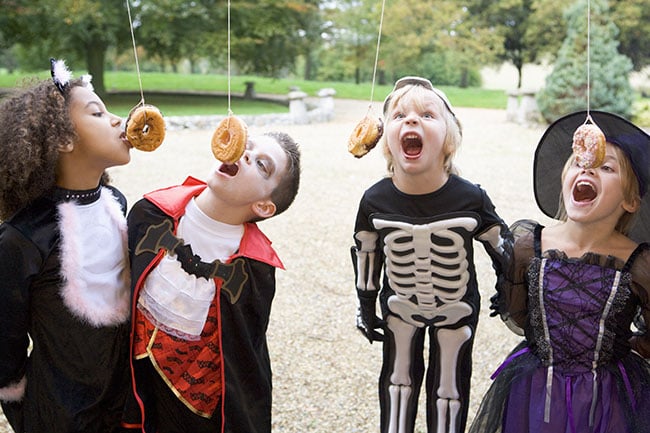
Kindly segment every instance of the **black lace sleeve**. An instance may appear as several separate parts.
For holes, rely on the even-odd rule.
[[[511,330],[519,335],[523,335],[523,328],[527,319],[527,274],[530,263],[535,254],[534,247],[534,232],[539,223],[529,220],[521,220],[514,223],[510,228],[514,241],[508,264],[504,272],[503,278],[499,278],[497,282],[498,286],[499,300],[498,310],[502,319]]]
[[[630,269],[632,277],[632,290],[639,300],[639,318],[642,324],[639,330],[631,340],[631,347],[645,358],[650,358],[650,334],[648,327],[650,324],[650,244],[642,244],[638,250],[638,253]]]

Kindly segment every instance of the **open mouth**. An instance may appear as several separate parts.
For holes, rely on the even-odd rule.
[[[420,137],[416,134],[406,134],[402,139],[402,149],[404,153],[408,156],[417,156],[421,153],[422,149],[422,141]]]
[[[573,197],[574,201],[583,203],[585,202],[589,202],[595,199],[597,195],[597,193],[594,187],[591,183],[583,181],[579,181],[575,186],[573,192]]]
[[[220,166],[218,171],[228,175],[232,177],[233,176],[235,176],[238,172],[239,168],[237,164],[225,164],[225,163]]]

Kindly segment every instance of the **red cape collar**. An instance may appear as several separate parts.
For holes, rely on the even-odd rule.
[[[187,203],[194,197],[198,196],[207,186],[205,182],[190,176],[182,184],[156,190],[144,195],[145,198],[154,204],[177,222],[184,213]],[[277,268],[284,269],[284,265],[271,245],[271,241],[264,234],[255,223],[244,223],[244,234],[241,241],[239,249],[230,259],[231,260],[237,257],[245,257],[266,263]]]

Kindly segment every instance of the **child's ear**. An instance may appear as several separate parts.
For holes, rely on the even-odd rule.
[[[265,219],[270,217],[274,215],[276,211],[276,207],[274,203],[270,200],[261,200],[253,203],[252,208],[253,212],[259,217]]]
[[[58,151],[63,153],[67,153],[71,152],[74,148],[74,140],[70,140],[66,143],[61,143],[57,145],[57,149]]]
[[[636,198],[630,202],[626,200],[624,200],[622,205],[623,209],[629,213],[634,213],[639,210],[640,205],[640,201],[639,198]]]

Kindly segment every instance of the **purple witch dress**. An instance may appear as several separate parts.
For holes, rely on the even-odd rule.
[[[470,433],[502,432],[507,433],[611,433],[650,432],[650,364],[634,350],[649,346],[644,329],[636,339],[647,340],[633,347],[631,325],[637,313],[649,318],[650,266],[650,246],[642,243],[625,263],[615,258],[589,253],[578,259],[568,258],[563,252],[555,250],[541,252],[541,226],[526,222],[512,227],[516,238],[513,260],[514,265],[504,287],[500,287],[501,305],[517,323],[523,323],[526,340],[519,345],[499,368],[470,429]]]

